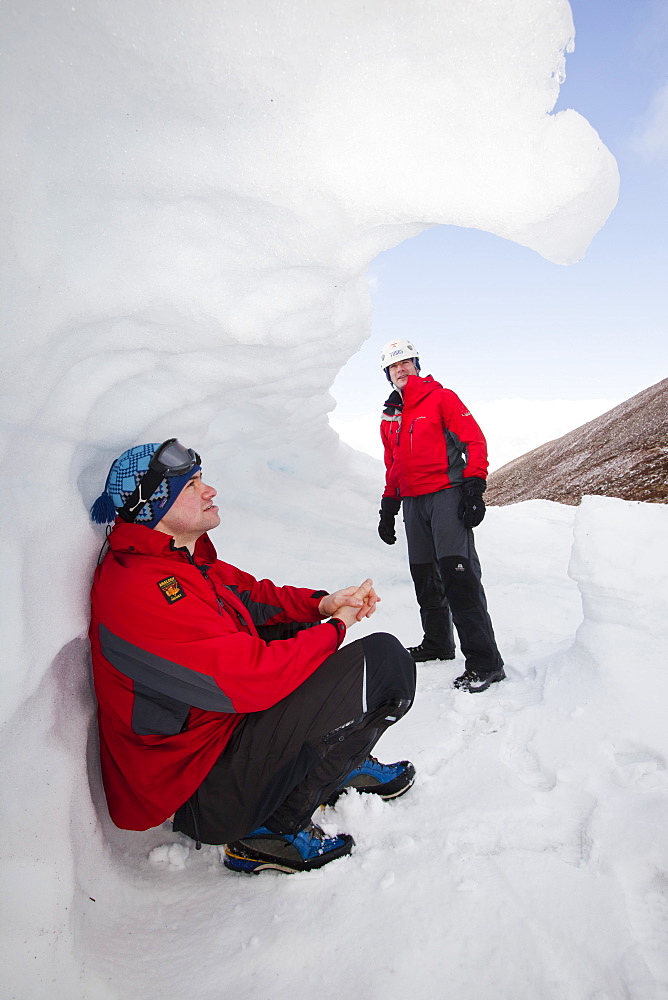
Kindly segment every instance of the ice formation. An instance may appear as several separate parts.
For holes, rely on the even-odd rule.
[[[91,2],[81,5],[25,0],[4,5],[8,197],[6,207],[9,355],[3,438],[8,454],[22,454],[23,483],[7,486],[3,546],[18,584],[11,600],[12,646],[4,671],[3,711],[10,712],[33,690],[57,651],[85,627],[85,595],[96,538],[84,515],[113,457],[130,443],[176,435],[199,446],[228,479],[264,462],[327,481],[313,450],[336,453],[336,439],[325,422],[332,379],[367,334],[369,304],[364,270],[377,253],[432,224],[480,227],[527,244],[559,263],[579,257],[616,202],[617,166],[593,129],[575,110],[551,114],[575,29],[565,0],[423,1],[408,8],[397,0],[314,6],[306,0],[278,6],[240,2]],[[40,585],[46,562],[50,568],[48,628],[35,628],[45,606]],[[30,490],[30,514],[21,515],[20,495]]]
[[[54,974],[73,984],[81,969],[73,951],[91,896],[80,875],[98,862],[120,878],[90,802],[84,755],[92,714],[85,662],[88,584],[101,539],[87,520],[87,508],[101,488],[110,461],[129,444],[175,435],[204,452],[210,478],[221,485],[231,521],[253,548],[246,524],[269,516],[289,532],[295,519],[313,544],[311,573],[322,568],[323,548],[315,543],[333,506],[356,518],[355,461],[327,425],[330,383],[367,333],[369,309],[365,270],[375,255],[432,224],[477,227],[523,243],[559,264],[579,258],[617,200],[617,166],[590,124],[573,110],[552,114],[574,31],[566,0],[439,0],[269,4],[247,0],[71,1],[7,0],[2,13],[6,185],[4,209],[7,353],[3,429],[4,468],[2,542],[7,577],[2,684],[3,749],[16,793],[5,803],[12,846],[7,867],[15,938],[32,940],[33,896],[40,897],[43,934],[35,937],[35,969],[45,997]],[[280,564],[283,541],[268,534],[259,546]],[[326,533],[325,551],[337,552],[338,535]]]

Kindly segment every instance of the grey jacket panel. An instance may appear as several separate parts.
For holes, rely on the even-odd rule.
[[[114,634],[101,623],[99,633],[102,652],[108,661],[125,676],[142,685],[142,696],[147,697],[147,690],[184,704],[209,711],[229,713],[236,713],[231,700],[219,687],[212,677],[151,653]]]
[[[446,442],[448,461],[448,475],[452,485],[460,485],[463,481],[463,471],[467,464],[466,457],[467,447],[462,442],[456,434],[447,428],[444,428],[444,434]]]
[[[234,592],[241,600],[251,615],[252,620],[256,627],[265,625],[268,620],[278,613],[282,611],[282,608],[254,601],[250,596],[250,591],[240,591],[236,585],[227,585],[228,589]]]
[[[190,705],[158,693],[134,681],[134,699],[132,713],[132,731],[138,735],[149,735],[172,736],[182,732],[187,726],[188,715],[190,710]]]

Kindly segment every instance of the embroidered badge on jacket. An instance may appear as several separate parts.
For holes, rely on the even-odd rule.
[[[186,596],[180,585],[174,576],[170,576],[158,582],[158,586],[169,604],[172,604]]]

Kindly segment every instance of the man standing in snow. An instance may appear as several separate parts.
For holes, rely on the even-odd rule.
[[[377,599],[371,580],[332,593],[273,585],[219,560],[206,532],[220,524],[215,489],[203,483],[199,455],[172,440],[129,448],[112,464],[104,490],[90,512],[97,524],[116,520],[109,536],[109,548],[94,577],[90,634],[98,712],[102,774],[111,819],[122,829],[145,830],[173,817],[174,830],[210,844],[226,844],[224,864],[232,870],[255,873],[269,868],[289,873],[317,868],[352,851],[353,838],[346,834],[330,837],[310,820],[315,809],[350,788],[388,800],[406,792],[413,782],[415,770],[408,760],[386,765],[368,755],[382,733],[411,707],[415,686],[415,664],[395,637],[380,632],[340,648],[348,628],[374,612]]]
[[[486,604],[472,531],[484,518],[485,507],[483,499],[488,465],[486,443],[481,430],[460,399],[429,376],[421,378],[418,352],[410,341],[401,338],[386,344],[381,353],[381,365],[394,389],[385,404],[381,425],[386,471],[386,484],[380,507],[379,535],[386,544],[395,544],[395,518],[403,504],[410,567],[425,633],[421,644],[408,650],[417,662],[438,658],[451,659],[454,655],[451,612],[466,661],[464,673],[454,681],[455,687],[477,693],[506,677]]]

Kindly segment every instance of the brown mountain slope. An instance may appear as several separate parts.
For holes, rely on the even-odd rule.
[[[559,438],[543,445],[505,465],[490,475],[484,501],[492,505],[505,505],[529,499],[546,499],[572,505],[579,504],[583,495],[599,495],[668,504],[668,379],[664,379],[604,414]]]

